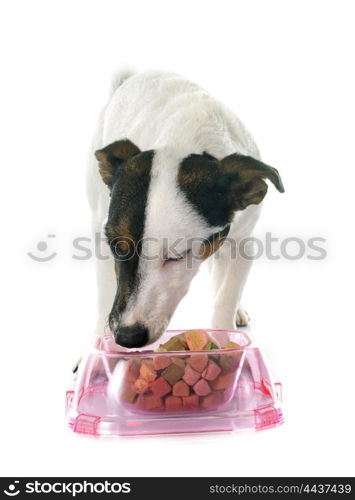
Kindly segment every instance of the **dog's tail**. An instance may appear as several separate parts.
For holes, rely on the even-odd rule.
[[[111,79],[110,96],[115,92],[117,88],[121,85],[128,79],[136,73],[136,71],[131,68],[121,68],[114,73]]]

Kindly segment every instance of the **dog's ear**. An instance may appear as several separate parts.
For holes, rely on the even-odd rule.
[[[103,182],[111,188],[113,183],[114,172],[121,163],[137,155],[141,152],[137,146],[128,139],[123,139],[112,143],[102,149],[96,151],[95,155],[99,163],[99,169]]]
[[[259,204],[264,198],[267,192],[268,187],[264,179],[270,180],[279,192],[285,192],[280,175],[276,169],[250,156],[246,156],[238,154],[233,154],[226,157],[220,162],[221,168],[221,174],[218,180],[219,188],[226,193],[226,201],[232,210],[241,210],[252,204]]]
[[[252,204],[259,204],[265,197],[268,187],[264,179],[269,179],[281,193],[284,189],[277,170],[252,157],[238,154],[229,155],[220,161],[206,153],[200,155],[194,154],[190,155],[183,160],[180,166],[178,177],[179,186],[189,201],[206,220],[213,226],[223,226],[231,222],[236,211],[241,210]]]

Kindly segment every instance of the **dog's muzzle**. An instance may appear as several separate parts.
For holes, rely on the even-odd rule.
[[[124,347],[131,348],[137,348],[142,347],[147,344],[149,337],[148,329],[143,325],[139,323],[129,326],[119,326],[114,332],[115,342],[120,345]]]

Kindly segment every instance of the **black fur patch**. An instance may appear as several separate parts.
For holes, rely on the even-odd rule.
[[[138,269],[141,247],[139,243],[143,236],[145,219],[145,215],[152,163],[154,155],[154,151],[145,151],[122,163],[114,171],[112,182],[108,220],[105,231],[111,250],[114,255],[118,287],[112,311],[116,320],[125,309],[129,298],[137,289],[139,282]]]
[[[205,153],[203,155],[193,154],[183,160],[180,166],[178,177],[178,182],[180,187],[188,199],[211,226],[223,226],[229,222],[230,209],[225,202],[226,189],[220,179],[221,175],[220,166],[218,160]]]
[[[206,153],[201,155],[193,154],[184,159],[181,163],[178,176],[178,184],[190,203],[194,206],[200,215],[204,217],[211,226],[224,226],[232,221],[235,212],[243,209],[252,204],[259,204],[266,194],[268,187],[264,179],[269,179],[281,193],[284,189],[277,170],[252,157],[236,154],[232,154],[221,160],[219,160]]]

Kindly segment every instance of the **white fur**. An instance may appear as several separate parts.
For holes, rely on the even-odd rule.
[[[148,241],[142,246],[145,255],[160,254],[159,258],[151,260],[141,258],[139,270],[141,277],[140,287],[136,296],[128,305],[122,319],[123,325],[129,325],[139,321],[144,323],[150,330],[150,342],[154,341],[166,327],[178,303],[186,293],[193,277],[199,269],[200,261],[194,260],[192,268],[187,269],[184,261],[164,265],[164,239],[174,240],[200,237],[205,238],[221,228],[211,228],[186,200],[178,188],[176,180],[179,162],[189,154],[206,152],[219,159],[236,152],[259,158],[259,153],[250,135],[235,115],[222,104],[210,96],[197,85],[178,75],[161,72],[147,72],[133,75],[126,73],[116,76],[112,94],[107,105],[101,114],[90,157],[88,173],[88,194],[93,216],[93,231],[101,231],[108,211],[109,194],[99,175],[94,151],[120,139],[128,138],[142,150],[155,149],[152,171],[152,180],[149,188],[144,233],[144,238],[156,238],[155,242]],[[212,326],[218,328],[235,328],[237,311],[251,262],[238,258],[232,261],[227,250],[222,246],[215,257],[210,258],[216,297]],[[116,286],[113,259],[98,262],[99,313],[97,333],[102,334],[113,302]],[[260,212],[260,206],[252,205],[235,216],[229,235],[237,242],[251,235]],[[240,310],[239,319],[245,323],[248,317]]]

